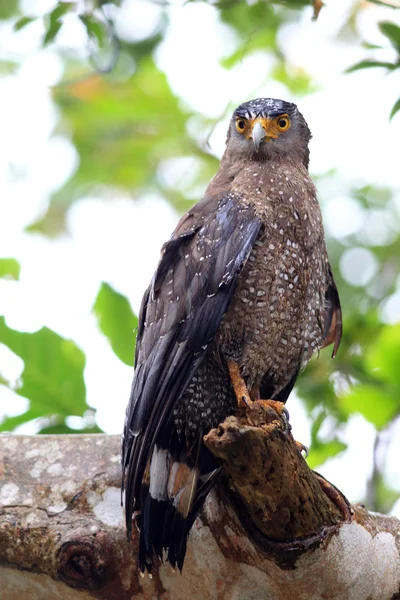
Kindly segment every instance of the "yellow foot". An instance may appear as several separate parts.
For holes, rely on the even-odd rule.
[[[228,361],[228,368],[229,374],[236,398],[237,402],[239,408],[249,407],[252,402],[247,386],[244,380],[241,375],[239,365],[234,361]]]

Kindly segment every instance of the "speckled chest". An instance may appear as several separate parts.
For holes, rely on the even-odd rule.
[[[306,362],[322,341],[325,305],[324,300],[326,286],[327,256],[319,207],[315,197],[315,188],[305,173],[289,167],[280,169],[278,175],[274,168],[256,170],[253,166],[235,182],[237,191],[243,194],[243,202],[252,204],[263,224],[262,229],[239,279],[239,283],[232,302],[220,328],[219,337],[223,350],[240,361],[243,373],[252,379],[255,386],[265,372],[272,373],[277,380],[277,386],[283,385],[294,373],[302,362]]]

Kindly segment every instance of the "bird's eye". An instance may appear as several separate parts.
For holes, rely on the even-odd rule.
[[[282,116],[278,118],[277,122],[277,126],[279,130],[279,131],[283,132],[287,130],[288,129],[290,125],[290,121],[288,117],[286,116]]]
[[[246,127],[246,121],[243,119],[237,119],[236,122],[236,128],[239,133],[243,133]]]

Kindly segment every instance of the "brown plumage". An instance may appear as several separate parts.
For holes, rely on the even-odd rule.
[[[242,394],[253,399],[287,400],[299,371],[320,348],[332,343],[336,352],[341,336],[341,315],[339,299],[328,262],[321,216],[314,186],[308,175],[308,143],[311,136],[307,124],[295,105],[280,100],[259,99],[241,105],[234,113],[228,133],[227,146],[219,171],[209,185],[203,199],[182,217],[170,240],[164,245],[160,263],[142,302],[135,360],[135,374],[126,419],[123,442],[123,467],[125,476],[127,529],[130,537],[134,512],[140,528],[139,561],[142,570],[152,567],[154,555],[163,560],[164,550],[171,564],[182,569],[186,548],[186,538],[197,514],[219,471],[218,464],[203,444],[203,436],[236,409],[236,398]]]

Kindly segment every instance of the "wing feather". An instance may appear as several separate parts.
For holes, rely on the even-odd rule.
[[[171,420],[174,405],[179,400],[204,357],[207,347],[214,337],[234,292],[238,276],[250,253],[261,227],[261,222],[251,207],[244,204],[239,197],[230,193],[212,198],[206,197],[181,219],[172,237],[163,247],[161,259],[150,286],[144,296],[140,313],[135,360],[135,373],[126,418],[123,440],[123,464],[126,492],[126,515],[128,535],[131,531],[133,513],[147,462],[159,434]]]
[[[330,267],[328,268],[328,284],[325,296],[326,302],[326,314],[324,326],[324,337],[320,348],[324,348],[334,343],[332,358],[336,356],[337,351],[339,347],[342,335],[342,314],[339,296]]]

